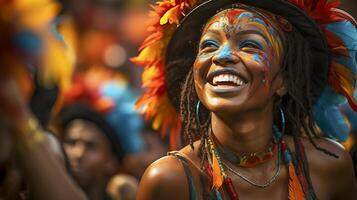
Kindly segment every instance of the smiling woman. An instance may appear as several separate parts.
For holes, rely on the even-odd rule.
[[[341,103],[340,99],[347,98],[352,108],[357,108],[351,97],[356,77],[357,28],[354,19],[344,12],[335,8],[335,4],[320,0],[289,1],[277,0],[211,0],[199,1],[162,1],[154,7],[156,20],[152,27],[154,33],[144,43],[140,55],[132,60],[147,65],[143,78],[147,90],[137,105],[142,105],[147,116],[154,118],[154,125],[165,130],[171,125],[174,129],[182,126],[182,131],[188,145],[179,151],[169,152],[167,156],[153,163],[146,171],[141,180],[138,196],[138,200],[157,199],[233,199],[353,199],[356,195],[356,182],[353,178],[352,158],[338,145],[317,134],[318,125],[314,119],[316,113],[312,114],[316,105],[330,106],[323,101],[332,96],[335,105]],[[344,25],[338,32],[328,26]],[[169,106],[173,105],[180,114],[177,119],[175,110]],[[175,133],[170,138],[175,142]]]
[[[240,8],[235,9],[229,9],[221,12],[209,20],[203,31],[197,57],[193,67],[196,86],[196,91],[203,104],[211,111],[219,111],[216,107],[228,106],[230,112],[245,109],[251,109],[245,105],[239,105],[245,101],[253,100],[254,96],[260,95],[259,101],[268,103],[267,99],[271,99],[274,92],[270,91],[274,78],[275,82],[280,80],[281,87],[285,87],[282,82],[283,74],[276,80],[278,74],[282,58],[282,53],[283,47],[281,38],[271,24],[275,23],[267,21],[263,15]],[[231,105],[225,105],[225,102]]]

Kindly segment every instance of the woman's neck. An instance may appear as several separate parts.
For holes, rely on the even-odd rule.
[[[211,123],[212,127],[212,132],[222,145],[230,149],[238,154],[242,153],[257,152],[265,150],[269,144],[272,138],[273,134],[272,129],[273,121],[272,110],[265,110],[263,111],[256,111],[248,112],[243,114],[231,116],[223,116],[219,114],[212,113]]]

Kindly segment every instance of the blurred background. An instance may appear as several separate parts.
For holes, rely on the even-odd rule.
[[[40,70],[34,67],[29,67],[31,73],[30,84],[23,84],[26,95],[32,111],[49,133],[54,136],[54,147],[57,145],[68,172],[90,199],[134,200],[140,178],[147,166],[155,160],[165,155],[169,149],[167,140],[151,128],[150,122],[146,122],[134,108],[135,101],[141,93],[141,76],[142,68],[137,66],[130,62],[130,58],[136,56],[140,44],[150,34],[146,29],[147,15],[150,9],[149,3],[154,3],[154,0],[58,0],[60,7],[59,11],[51,22],[58,33],[57,37],[65,43],[64,48],[70,55],[74,67],[69,68],[59,65],[60,71],[70,71],[70,80],[66,83],[44,84],[36,78],[41,75]],[[357,133],[357,122],[356,115],[350,113],[348,107],[342,107],[341,111],[345,112],[346,120],[353,133],[344,144],[356,158],[356,150],[354,146],[354,137]],[[11,190],[6,187],[6,180],[14,177],[21,182],[18,173],[14,173],[8,169],[0,169],[0,196],[13,190],[13,193],[19,193],[22,187],[17,187],[18,183],[11,183]],[[6,134],[1,134],[0,139],[0,165],[9,161],[12,156],[6,149]],[[357,18],[357,0],[343,0],[341,7]],[[26,36],[23,43],[31,47],[29,51],[33,52],[35,48],[31,45],[36,38]],[[10,57],[0,57],[2,62]],[[57,58],[59,64],[62,58]],[[4,199],[13,199],[9,197]]]

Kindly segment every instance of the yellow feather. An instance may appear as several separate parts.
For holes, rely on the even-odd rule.
[[[160,20],[160,25],[164,25],[168,23],[166,22],[169,22],[169,24],[174,24],[172,23],[178,24],[179,22],[179,16],[177,15],[180,15],[180,8],[179,10],[180,6],[178,5],[170,9],[164,14]]]
[[[60,5],[55,2],[56,1],[50,0],[16,0],[13,2],[14,6],[14,12],[19,13],[21,13],[19,18],[18,16],[17,19],[17,23],[25,27],[29,27],[38,29],[43,27],[43,25],[46,25],[50,23],[56,16],[59,13],[60,9]]]
[[[149,63],[153,62],[162,58],[163,50],[163,46],[162,41],[158,42],[157,42],[145,48],[141,51],[137,57],[131,58],[131,61],[137,64],[139,64],[141,65],[145,63]]]
[[[163,121],[163,116],[160,112],[159,114],[157,114],[153,121],[153,125],[152,125],[154,130],[158,130],[161,126]]]
[[[146,87],[151,83],[152,79],[158,71],[155,67],[152,67],[145,69],[142,74],[142,86],[145,87]]]

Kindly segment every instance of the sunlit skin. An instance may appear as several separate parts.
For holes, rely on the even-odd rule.
[[[204,30],[201,38],[199,50],[194,66],[194,73],[196,90],[202,102],[209,110],[219,112],[224,108],[228,111],[236,113],[248,110],[257,102],[255,101],[251,102],[252,98],[258,99],[260,107],[267,103],[273,97],[275,87],[272,86],[280,69],[282,57],[282,43],[280,37],[273,28],[256,14],[247,11],[235,9],[222,12],[211,19]],[[219,89],[219,87],[214,87],[210,82],[209,77],[211,73],[224,69],[229,69],[237,72],[245,82],[243,86],[232,88],[231,90]],[[273,35],[269,35],[271,31]]]
[[[199,51],[193,67],[196,91],[202,103],[208,110],[212,111],[212,130],[221,142],[227,142],[229,147],[239,152],[253,152],[263,150],[271,138],[271,126],[273,118],[273,105],[274,99],[285,94],[286,90],[284,82],[284,76],[280,69],[283,55],[283,50],[282,39],[278,33],[274,28],[271,22],[255,13],[240,9],[231,9],[222,12],[213,17],[207,24],[204,29],[200,42]],[[244,84],[240,86],[234,86],[228,87],[223,85],[217,86],[212,85],[211,75],[222,70],[231,70],[220,74],[232,74],[230,71],[236,72]],[[240,144],[231,141],[236,141],[237,135]]]
[[[193,66],[194,82],[197,94],[201,102],[211,112],[211,124],[212,132],[222,145],[238,154],[263,151],[272,139],[272,133],[274,106],[275,101],[287,93],[287,78],[282,67],[284,53],[285,35],[275,20],[268,17],[263,14],[244,9],[229,9],[220,12],[209,20],[204,27],[199,44],[199,50]],[[302,139],[306,151],[311,179],[318,199],[343,199],[343,195],[352,196],[340,191],[353,191],[353,185],[348,187],[335,186],[353,182],[353,178],[349,177],[352,172],[352,163],[346,152],[336,145],[323,139],[316,139],[315,142],[320,146],[339,155],[341,159],[335,159],[315,149],[307,139]],[[187,199],[189,195],[187,177],[181,163],[174,156],[168,156],[157,161],[148,168],[143,176],[139,187],[138,200]],[[267,188],[258,188],[249,184],[236,175],[227,172],[229,177],[233,180],[233,184],[239,194],[239,199],[263,199],[286,200],[288,196],[289,173],[283,165],[277,179]],[[278,155],[275,155],[270,161],[251,168],[233,166],[236,170],[251,180],[262,183],[270,179],[276,171]],[[181,149],[180,153],[190,160],[190,166],[199,199],[203,199],[201,179],[206,175],[200,168],[201,160],[198,156],[200,141],[195,141],[193,150],[190,146]],[[284,137],[291,151],[295,150],[291,136]],[[344,171],[338,177],[333,174]],[[229,199],[227,193],[223,194]]]

